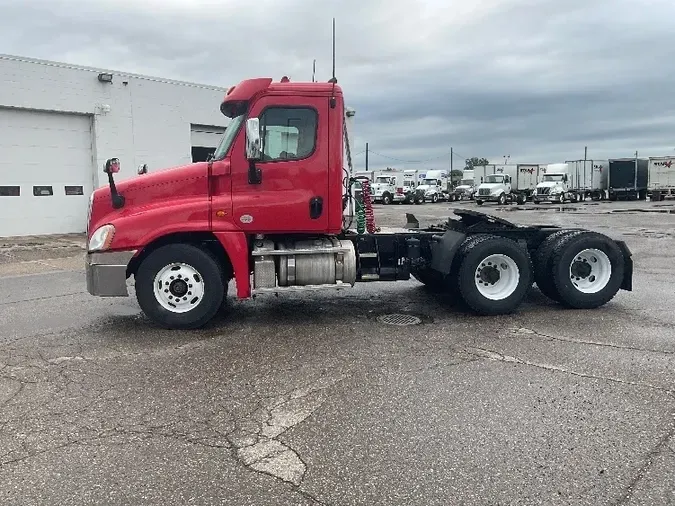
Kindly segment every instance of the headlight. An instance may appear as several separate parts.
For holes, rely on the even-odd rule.
[[[88,249],[90,252],[106,250],[109,248],[115,233],[115,229],[113,225],[109,224],[100,227],[93,233],[89,241]]]

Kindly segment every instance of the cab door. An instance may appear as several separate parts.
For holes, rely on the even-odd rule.
[[[243,142],[237,142],[232,155],[232,191],[233,217],[236,224],[244,230],[253,233],[300,233],[323,232],[328,229],[328,178],[329,174],[328,123],[329,106],[328,98],[311,96],[295,97],[269,95],[261,98],[252,105],[248,117],[260,119],[260,137],[263,156],[261,161],[254,162],[260,180],[250,180],[249,166]],[[243,137],[245,133],[243,128],[239,138]]]

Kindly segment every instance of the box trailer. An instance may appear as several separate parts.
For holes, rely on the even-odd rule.
[[[567,161],[569,175],[571,180],[570,187],[577,195],[578,200],[584,200],[588,198],[595,200],[604,200],[607,196],[609,176],[609,160],[577,160]]]
[[[650,157],[648,167],[648,185],[647,194],[652,201],[659,201],[671,196],[675,196],[675,156],[665,156],[661,157]]]
[[[648,170],[649,160],[644,158],[620,158],[620,159],[609,159],[608,192],[608,198],[613,201],[621,199],[635,199],[642,200],[646,199],[648,184]]]

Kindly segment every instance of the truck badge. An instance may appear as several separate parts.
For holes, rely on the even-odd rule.
[[[252,223],[253,222],[253,218],[251,215],[245,214],[247,215],[242,215],[240,218],[241,223],[248,224]]]

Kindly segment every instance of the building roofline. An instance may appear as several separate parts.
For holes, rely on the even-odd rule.
[[[121,71],[100,68],[90,67],[67,63],[48,60],[43,60],[34,58],[5,54],[0,54],[0,60],[16,61],[21,62],[68,69],[77,70],[95,73],[108,73],[121,76],[150,81],[212,90],[226,92],[228,88],[196,83],[149,76]]]

